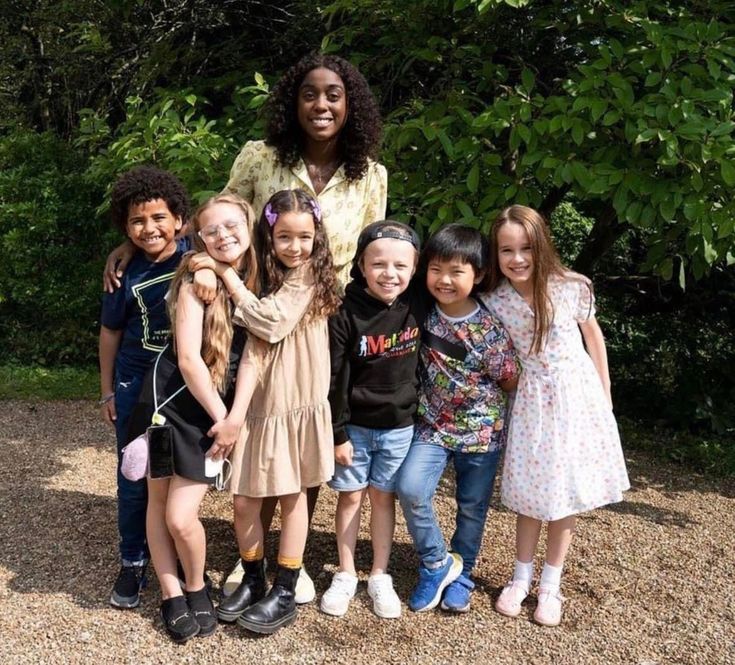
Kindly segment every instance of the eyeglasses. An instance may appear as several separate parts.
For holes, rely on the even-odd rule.
[[[239,226],[244,223],[244,220],[229,220],[219,224],[212,224],[198,231],[197,233],[201,239],[205,241],[217,239],[220,231],[223,230],[228,233],[234,232],[237,228]]]

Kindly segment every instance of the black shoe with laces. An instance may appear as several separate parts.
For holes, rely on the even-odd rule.
[[[208,590],[206,586],[199,590],[194,592],[186,592],[186,598],[190,611],[200,628],[198,636],[205,637],[214,633],[217,627],[217,620],[214,608]]]
[[[110,598],[110,604],[116,608],[125,609],[131,609],[137,607],[140,601],[140,591],[146,586],[146,572],[147,562],[137,565],[123,564],[116,579]]]
[[[176,596],[163,601],[160,610],[160,615],[167,633],[172,640],[177,643],[184,643],[198,634],[201,629],[189,607],[186,600],[183,596]]]

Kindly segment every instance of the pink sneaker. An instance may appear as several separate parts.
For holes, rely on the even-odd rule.
[[[521,605],[527,596],[529,591],[525,583],[521,581],[511,580],[504,588],[495,604],[495,608],[499,613],[509,617],[517,617],[521,612]]]
[[[538,604],[533,617],[535,622],[542,625],[551,627],[558,626],[561,620],[562,610],[562,603],[565,599],[561,594],[559,589],[540,587],[538,594]]]

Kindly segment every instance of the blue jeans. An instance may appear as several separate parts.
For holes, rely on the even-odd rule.
[[[437,486],[448,461],[452,458],[456,476],[456,499],[457,507],[455,531],[450,544],[451,550],[461,555],[463,559],[463,575],[469,576],[473,568],[480,548],[500,452],[476,453],[455,452],[441,446],[414,441],[399,473],[396,490],[408,527],[421,562],[429,567],[444,560],[447,555],[447,549],[443,535],[438,525],[433,506],[433,499]]]
[[[365,488],[369,485],[381,491],[389,493],[394,492],[396,479],[400,468],[410,448],[413,435],[413,425],[395,429],[374,429],[348,424],[346,429],[353,447],[353,457],[351,466],[344,466],[335,462],[335,472],[329,484],[330,488],[340,492],[355,491]]]
[[[126,372],[126,368],[116,365],[115,376],[115,403],[117,418],[115,425],[117,442],[118,461],[117,472],[117,487],[119,546],[121,559],[127,562],[138,562],[149,557],[146,539],[147,484],[145,478],[138,481],[130,481],[123,476],[120,469],[123,448],[128,442],[128,422],[133,409],[137,402],[142,387],[143,377]]]

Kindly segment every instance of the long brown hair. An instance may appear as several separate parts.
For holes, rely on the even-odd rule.
[[[490,233],[490,268],[487,288],[491,291],[495,289],[504,277],[500,269],[498,254],[498,233],[503,226],[512,223],[521,225],[526,233],[531,247],[533,260],[532,284],[534,321],[534,331],[531,348],[531,353],[539,353],[545,345],[548,334],[554,318],[554,307],[548,292],[548,285],[550,277],[583,279],[587,282],[586,278],[571,272],[561,261],[551,238],[548,223],[542,215],[533,209],[522,205],[513,205],[502,210],[493,223]]]
[[[266,216],[266,209],[271,214],[277,216],[286,212],[309,213],[314,219],[315,233],[312,252],[310,259],[315,285],[315,292],[307,315],[312,316],[327,317],[336,312],[340,305],[339,288],[328,239],[321,215],[317,218],[318,203],[302,189],[280,190],[273,194],[264,208],[257,225],[256,238],[262,269],[260,275],[261,297],[273,293],[281,287],[289,270],[277,257],[272,240],[273,228]]]
[[[230,351],[233,335],[233,328],[230,303],[228,293],[221,279],[217,277],[217,293],[213,302],[205,306],[204,314],[201,355],[209,370],[212,381],[220,392],[225,392]],[[238,196],[231,194],[221,194],[209,199],[197,209],[191,220],[191,234],[193,247],[196,252],[207,251],[206,245],[197,233],[200,229],[200,219],[203,212],[218,204],[230,204],[239,208],[243,213],[251,243],[244,254],[240,275],[248,289],[254,291],[257,280],[257,256],[253,241],[255,214],[250,204]],[[192,282],[193,274],[188,270],[191,254],[187,254],[183,258],[173,278],[168,303],[168,308],[173,339],[176,344],[176,311],[178,295],[183,284]]]

